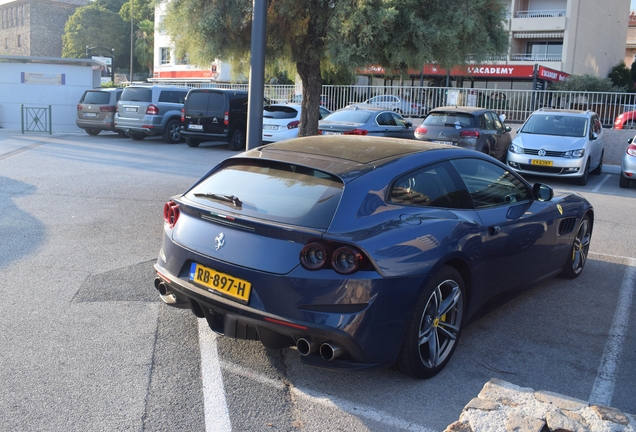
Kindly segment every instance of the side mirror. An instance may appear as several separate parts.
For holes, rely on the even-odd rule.
[[[535,200],[542,201],[549,201],[553,198],[554,194],[553,190],[550,186],[540,183],[535,183],[533,186],[533,195]]]
[[[410,121],[406,121],[405,124],[407,128],[409,128],[413,126],[413,123]]]
[[[628,144],[631,144],[633,142],[633,138],[628,139]]]
[[[510,126],[506,126],[505,129],[506,132],[511,132],[511,130],[512,130]]]
[[[595,132],[593,132],[590,138],[592,140],[597,140],[598,138],[598,134]]]

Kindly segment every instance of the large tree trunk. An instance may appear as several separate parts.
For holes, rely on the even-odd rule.
[[[299,128],[299,136],[318,135],[318,122],[320,118],[319,108],[320,106],[320,99],[322,87],[322,81],[319,61],[301,61],[296,64],[297,71],[302,81],[302,106],[300,123]]]

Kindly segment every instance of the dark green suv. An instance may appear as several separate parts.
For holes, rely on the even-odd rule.
[[[245,150],[248,101],[248,95],[246,91],[222,89],[191,89],[188,93],[184,102],[181,119],[182,123],[181,135],[185,138],[187,145],[191,147],[197,147],[201,142],[210,141],[227,141],[231,150]]]

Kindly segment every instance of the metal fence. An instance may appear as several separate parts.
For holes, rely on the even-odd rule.
[[[52,135],[51,104],[47,107],[27,107],[20,103],[21,115],[21,133],[30,132],[47,132]]]
[[[353,103],[359,103],[378,95],[394,95],[425,107],[427,112],[434,108],[447,105],[470,106],[489,108],[506,115],[507,122],[515,122],[522,123],[534,111],[540,108],[553,108],[595,111],[599,116],[604,127],[612,127],[617,116],[627,111],[636,110],[636,93],[596,92],[572,92],[541,90],[509,90],[442,87],[392,86],[342,86],[322,85],[323,104],[330,110],[336,110]],[[264,95],[273,103],[286,103],[301,94],[300,86],[292,85],[265,85]],[[179,84],[191,87],[230,88],[248,90],[248,84],[186,83]]]

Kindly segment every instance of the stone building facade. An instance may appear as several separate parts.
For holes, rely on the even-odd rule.
[[[36,0],[16,1],[0,0],[0,54],[7,55],[53,57],[62,57],[62,38],[66,22],[78,6],[88,5],[88,0]]]

